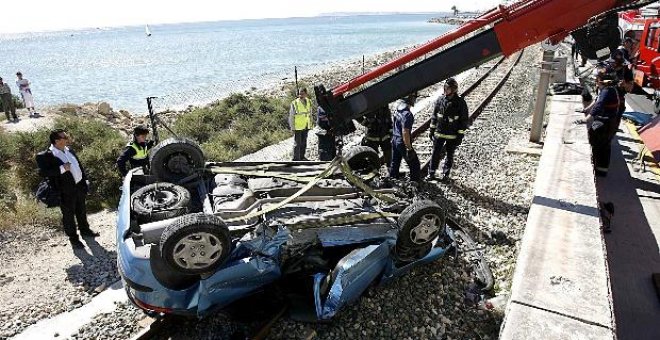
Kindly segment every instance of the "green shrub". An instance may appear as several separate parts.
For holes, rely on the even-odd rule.
[[[12,166],[12,172],[16,174],[13,178],[12,185],[22,192],[29,193],[33,191],[41,180],[38,174],[35,158],[36,154],[46,149],[50,144],[49,139],[50,130],[45,129],[41,129],[34,132],[19,132],[10,135],[12,140],[10,142],[12,151],[12,155],[8,158]]]
[[[61,214],[59,209],[46,208],[46,206],[38,202],[33,196],[25,194],[21,194],[14,197],[11,206],[4,206],[0,213],[0,230],[7,228],[31,226],[60,226]]]
[[[173,125],[173,129],[178,135],[191,138],[199,143],[205,153],[207,159],[215,161],[229,161],[290,137],[288,125],[288,111],[292,97],[282,98],[272,98],[261,95],[232,94],[226,98],[201,108],[196,108],[189,113],[183,115],[177,119]]]
[[[100,122],[74,117],[72,118],[58,118],[55,123],[55,128],[65,128],[73,138],[72,148],[78,155],[95,190],[88,199],[88,209],[92,211],[105,207],[116,207],[120,193],[118,189],[121,184],[121,180],[113,164],[126,142],[124,138],[119,132]],[[11,164],[11,172],[16,176],[9,176],[8,184],[23,193],[32,193],[42,178],[39,176],[35,158],[37,153],[47,149],[50,144],[49,139],[50,129],[41,129],[34,132],[21,132],[2,136],[9,141],[0,148],[0,156],[7,155],[6,162]]]

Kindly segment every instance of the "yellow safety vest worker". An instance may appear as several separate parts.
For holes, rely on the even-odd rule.
[[[304,103],[299,97],[292,102],[292,105],[295,111],[293,124],[296,131],[311,129],[312,127],[312,116],[311,118],[312,101],[306,98]]]
[[[128,145],[131,147],[136,151],[136,154],[130,159],[137,160],[142,160],[147,158],[148,156],[148,148],[147,144],[143,149],[141,146],[134,142],[133,142]]]

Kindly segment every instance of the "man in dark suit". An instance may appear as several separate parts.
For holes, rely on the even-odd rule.
[[[81,249],[85,246],[80,240],[76,231],[76,220],[81,237],[95,237],[100,235],[91,230],[88,223],[86,213],[86,198],[88,187],[86,174],[75,153],[68,147],[72,141],[66,131],[62,129],[56,129],[51,132],[50,137],[51,146],[45,151],[39,153],[36,157],[40,175],[48,178],[52,186],[59,191],[61,200],[60,208],[63,216],[62,223],[66,234],[69,238],[73,248]]]

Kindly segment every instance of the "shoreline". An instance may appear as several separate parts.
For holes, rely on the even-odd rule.
[[[102,121],[116,129],[127,133],[133,124],[144,124],[148,119],[147,111],[139,112],[130,112],[124,109],[114,108],[111,103],[104,101],[97,102],[86,102],[82,104],[70,103],[64,103],[40,107],[38,111],[45,116],[59,116],[63,117],[80,116]],[[293,77],[281,78],[274,74],[272,78],[263,80],[256,86],[247,86],[235,91],[226,92],[216,98],[204,101],[200,103],[190,102],[173,106],[161,105],[155,99],[154,104],[154,111],[169,120],[198,108],[203,108],[212,106],[217,102],[235,93],[250,95],[261,95],[269,97],[285,97],[287,87],[295,83]],[[320,64],[299,72],[298,82],[309,87],[320,84],[324,85],[328,88],[332,88],[362,74],[362,60],[348,59]],[[389,61],[413,49],[419,45],[412,45],[391,50],[365,55],[364,64],[365,71],[368,71]],[[167,95],[160,100],[168,101]],[[314,89],[308,88],[309,92]]]

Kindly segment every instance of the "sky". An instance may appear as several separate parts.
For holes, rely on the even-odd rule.
[[[193,0],[31,0],[24,1],[13,0],[3,0],[1,8],[0,33],[38,32],[85,28],[122,26],[167,23],[293,17],[309,17],[324,13],[345,12],[449,12],[451,7],[455,5],[459,10],[465,11],[489,9],[496,6],[501,0],[410,0],[406,1],[396,0],[332,0],[326,1],[308,0],[304,1],[282,0],[231,0],[227,1]]]

